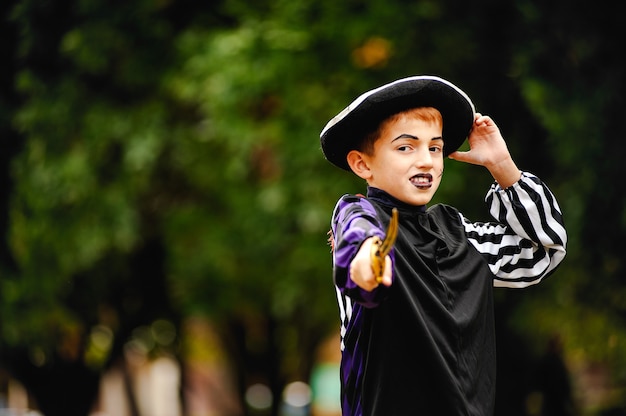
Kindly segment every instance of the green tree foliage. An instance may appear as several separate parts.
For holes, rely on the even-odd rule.
[[[261,376],[278,392],[285,380],[308,377],[313,349],[324,335],[337,328],[326,233],[332,208],[341,193],[364,191],[363,183],[323,161],[317,137],[325,122],[362,91],[393,79],[417,73],[437,74],[459,83],[473,98],[479,111],[492,115],[501,127],[520,166],[544,177],[559,197],[570,232],[570,254],[565,265],[543,285],[521,293],[498,292],[505,360],[510,335],[527,337],[535,351],[558,329],[566,334],[566,346],[580,357],[617,365],[616,378],[624,383],[624,322],[626,287],[621,253],[624,218],[621,108],[624,94],[624,65],[618,49],[624,30],[613,13],[565,1],[542,6],[532,1],[463,3],[425,0],[407,3],[399,0],[337,1],[276,0],[215,2],[66,0],[51,2],[20,0],[2,7],[9,65],[3,68],[2,123],[7,179],[0,288],[0,341],[3,364],[28,383],[34,377],[25,368],[59,377],[71,365],[93,381],[82,409],[50,409],[50,414],[78,415],[90,406],[100,372],[120,357],[127,341],[180,328],[181,319],[197,314],[212,318],[229,346],[242,386]],[[473,220],[488,219],[480,200],[490,180],[486,172],[449,161],[438,200],[457,205]],[[154,336],[149,349],[182,353],[170,336]],[[524,407],[518,396],[506,410]]]
[[[558,156],[553,163],[554,186],[565,212],[570,238],[568,260],[559,274],[548,286],[548,290],[523,305],[516,319],[521,327],[532,327],[545,337],[549,333],[558,331],[565,335],[574,360],[588,360],[607,364],[614,369],[613,375],[618,391],[613,399],[624,408],[626,328],[624,319],[626,308],[625,264],[623,260],[623,237],[626,231],[625,212],[625,189],[623,178],[626,172],[620,156],[625,149],[622,138],[626,132],[623,121],[623,110],[625,86],[624,57],[614,52],[619,49],[625,31],[614,11],[584,7],[576,2],[576,13],[571,12],[569,3],[559,2],[546,7],[530,4],[520,9],[531,33],[542,34],[531,41],[518,46],[515,60],[519,69],[528,75],[521,80],[520,88],[534,118],[539,121],[547,132],[546,149]]]

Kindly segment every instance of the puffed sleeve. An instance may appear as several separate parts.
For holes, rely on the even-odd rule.
[[[493,286],[517,288],[525,287],[539,282],[545,277],[552,273],[565,257],[567,237],[561,211],[554,195],[540,179],[532,174],[523,171],[521,179],[511,187],[503,189],[496,184],[492,185],[485,199],[495,222],[483,223],[473,223],[463,216],[462,219],[468,239],[481,254],[486,258],[495,277]]]

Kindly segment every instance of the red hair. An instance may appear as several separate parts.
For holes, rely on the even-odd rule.
[[[439,110],[433,107],[416,107],[397,113],[387,118],[381,122],[376,130],[366,136],[361,143],[359,150],[369,155],[372,155],[374,150],[374,144],[381,135],[384,130],[390,123],[394,123],[403,118],[419,120],[427,123],[431,123],[443,127],[443,119]]]

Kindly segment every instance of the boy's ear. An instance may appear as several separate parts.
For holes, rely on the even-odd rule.
[[[348,164],[353,172],[358,176],[366,180],[372,177],[371,171],[369,167],[366,155],[359,151],[355,150],[351,150],[347,156],[347,160]]]

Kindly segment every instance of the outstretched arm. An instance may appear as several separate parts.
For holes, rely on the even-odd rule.
[[[349,274],[350,278],[356,285],[369,292],[373,290],[381,284],[389,287],[392,283],[392,270],[391,266],[392,262],[389,255],[386,256],[384,265],[384,269],[381,282],[377,281],[372,268],[372,262],[371,258],[372,244],[374,237],[370,237],[364,241],[354,258],[350,263]]]
[[[507,148],[506,143],[494,121],[488,116],[476,113],[473,127],[468,139],[470,150],[465,152],[459,151],[453,153],[449,155],[450,159],[482,166],[486,167],[500,186],[501,188],[505,189],[516,183],[521,178],[521,173],[512,158]]]
[[[346,195],[339,200],[334,210],[332,224],[332,236],[334,240],[333,260],[334,264],[333,271],[335,284],[342,294],[367,307],[375,307],[384,296],[384,288],[392,284],[392,277],[393,251],[386,258],[382,281],[380,285],[376,280],[372,266],[371,254],[373,237],[385,238],[385,231],[371,202],[361,197]]]

